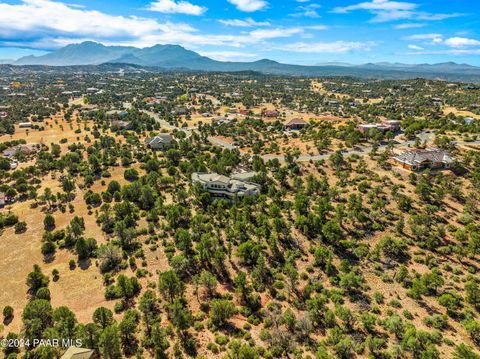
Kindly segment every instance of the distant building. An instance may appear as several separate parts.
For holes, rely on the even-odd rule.
[[[228,118],[228,117],[219,116],[212,119],[212,124],[219,125],[224,124],[228,124],[232,122],[233,120]]]
[[[371,129],[375,129],[383,133],[390,132],[394,133],[399,131],[401,122],[396,120],[387,120],[380,123],[373,123],[361,124],[358,126],[358,130],[363,133],[368,133]]]
[[[36,151],[33,145],[18,145],[16,146],[10,147],[3,151],[3,155],[6,157],[12,157],[16,155],[21,153],[28,156],[32,154]]]
[[[470,125],[474,123],[475,121],[475,119],[471,117],[466,117],[465,119],[464,117],[464,122],[466,125]]]
[[[304,120],[299,118],[295,118],[295,119],[285,121],[283,124],[286,129],[293,130],[300,130],[304,128],[308,127],[308,123]]]
[[[189,109],[187,107],[183,106],[178,106],[174,108],[173,113],[173,114],[178,116],[185,115],[189,113]]]
[[[112,120],[111,126],[112,130],[116,131],[121,130],[129,130],[133,129],[133,127],[132,123],[128,121],[118,120],[114,120],[113,122]]]
[[[339,102],[334,100],[331,100],[327,102],[327,105],[337,107],[341,106],[340,105],[340,103]]]
[[[106,115],[111,117],[116,115],[120,118],[123,118],[127,116],[129,114],[125,111],[121,110],[111,110],[106,112]]]
[[[383,124],[389,127],[391,127],[390,128],[392,132],[396,132],[400,130],[401,128],[401,121],[395,120],[387,120],[383,121]]]
[[[191,178],[193,184],[199,184],[205,190],[209,192],[212,196],[220,198],[226,198],[230,200],[237,198],[242,198],[246,196],[257,196],[260,192],[260,185],[247,181],[252,178],[250,175],[242,177],[243,176],[233,176],[229,177],[215,173],[192,173]]]
[[[94,352],[92,349],[81,348],[73,346],[72,346],[67,349],[67,351],[62,355],[61,359],[89,359],[93,356]]]
[[[414,150],[404,152],[392,158],[403,167],[412,171],[418,171],[426,169],[433,169],[450,168],[455,161],[448,151],[434,148]]]
[[[156,97],[147,97],[143,99],[148,107],[154,106],[158,104],[160,104],[168,100],[167,99],[167,98],[163,96],[158,96]]]
[[[172,147],[174,141],[173,137],[169,134],[163,133],[160,134],[155,136],[151,138],[147,138],[146,137],[145,142],[147,146],[148,147],[154,150],[161,150]]]
[[[19,124],[19,128],[30,128],[32,127],[32,123],[30,122],[22,122],[20,123]]]
[[[268,111],[264,111],[263,114],[266,117],[272,118],[273,117],[277,117],[279,115],[278,111],[274,110],[266,110]]]

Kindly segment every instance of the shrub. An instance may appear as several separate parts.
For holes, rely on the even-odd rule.
[[[5,319],[8,319],[13,317],[14,311],[12,307],[10,306],[5,306],[3,310],[3,315]]]

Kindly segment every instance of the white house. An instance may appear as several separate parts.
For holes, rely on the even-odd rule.
[[[192,173],[191,178],[193,184],[199,184],[204,189],[209,192],[212,196],[220,198],[225,198],[232,200],[235,198],[242,198],[246,196],[257,196],[260,192],[260,185],[241,179],[243,177],[235,176],[229,177],[215,173]]]

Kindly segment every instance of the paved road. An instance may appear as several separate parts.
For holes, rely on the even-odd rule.
[[[188,127],[186,128],[182,127],[178,127],[169,123],[166,121],[160,118],[160,117],[157,113],[150,111],[145,110],[141,110],[141,111],[155,119],[156,122],[159,123],[162,128],[164,128],[168,129],[172,131],[176,130],[184,132],[186,134],[186,138],[188,138],[193,135],[193,131],[198,127]]]
[[[226,141],[210,136],[206,138],[212,145],[223,147],[223,148],[231,150],[238,149],[238,146],[231,144]]]

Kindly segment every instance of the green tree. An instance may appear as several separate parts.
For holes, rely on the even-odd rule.
[[[39,288],[48,286],[49,280],[48,276],[44,275],[39,267],[36,263],[33,267],[33,271],[28,274],[26,283],[29,288],[31,292],[35,293],[37,292]]]
[[[25,307],[22,314],[23,326],[24,324],[25,337],[31,340],[41,338],[43,338],[43,331],[52,326],[53,322],[53,310],[51,305],[48,300],[40,299],[36,299],[29,302]]]
[[[94,311],[92,319],[93,319],[93,322],[101,328],[104,329],[109,326],[113,324],[114,320],[112,311],[107,308],[103,307],[99,307]]]
[[[45,216],[43,223],[44,223],[44,229],[47,231],[52,231],[54,228],[55,230],[55,221],[54,217],[50,214],[47,213]]]
[[[173,270],[167,271],[159,274],[159,289],[161,293],[164,297],[166,299],[171,303],[173,303],[174,299],[178,297],[182,296],[185,290],[185,285]]]
[[[209,316],[212,323],[214,325],[217,327],[221,327],[225,326],[228,320],[236,313],[236,309],[234,305],[231,301],[223,299],[216,299],[211,302],[211,306]]]
[[[102,358],[109,359],[119,359],[122,357],[120,343],[119,335],[117,326],[112,325],[105,328],[102,332],[99,339],[99,343],[100,353],[102,354]]]

